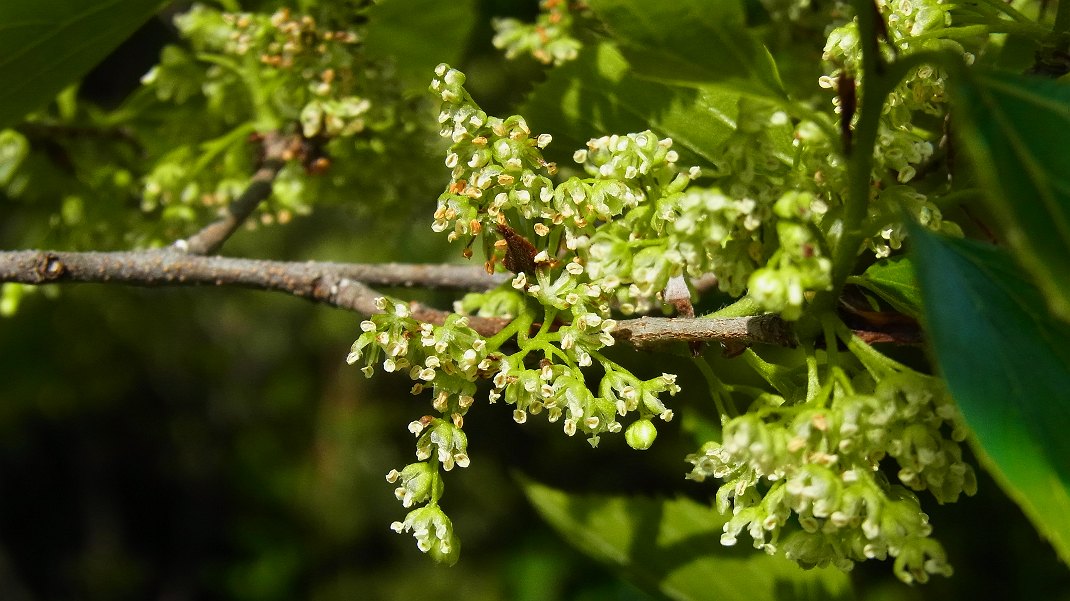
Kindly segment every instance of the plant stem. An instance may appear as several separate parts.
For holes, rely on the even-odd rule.
[[[873,377],[878,379],[888,375],[905,371],[913,371],[870,346],[854,335],[846,325],[838,320],[835,326],[837,336],[845,343],[849,350],[862,364]]]
[[[1033,23],[1033,20],[1023,14],[1015,9],[1008,3],[1001,0],[978,0],[987,5],[996,12],[1003,13],[1015,21],[1023,23]],[[1060,10],[1064,2],[1060,1]]]
[[[693,357],[692,361],[703,376],[706,381],[710,395],[720,416],[722,417],[722,425],[725,420],[738,415],[733,405],[729,411],[730,405],[724,401],[726,390],[725,386],[716,375],[704,358],[700,357]]]
[[[733,303],[710,314],[703,316],[703,318],[720,318],[743,317],[757,315],[763,312],[759,304],[748,296],[743,296]]]
[[[492,351],[498,350],[504,343],[515,335],[521,326],[521,319],[514,319],[499,332],[487,340],[487,347]]]
[[[925,63],[935,63],[957,75],[962,71],[962,59],[948,52],[926,52],[907,55],[889,64],[882,63],[876,45],[875,16],[867,2],[855,2],[861,4],[859,18],[862,37],[872,36],[874,41],[863,46],[863,81],[861,113],[854,134],[854,150],[848,158],[848,189],[841,237],[835,244],[832,259],[833,269],[831,290],[818,294],[812,306],[816,313],[831,310],[855,264],[858,252],[865,238],[864,223],[869,209],[874,161],[873,152],[876,147],[883,107],[888,96],[908,73]]]
[[[1070,3],[1066,0],[1060,0],[1057,6],[1055,19],[1052,34],[1059,36],[1063,36],[1070,32]]]
[[[431,498],[429,502],[429,506],[436,506],[441,497],[443,488],[440,484],[442,476],[437,452],[432,452],[431,456],[428,461],[433,468],[432,473],[431,494]]]
[[[798,388],[786,373],[785,367],[767,362],[751,349],[747,348],[742,355],[749,367],[757,373],[771,385],[781,396],[790,401],[798,401]]]
[[[820,389],[820,380],[817,361],[816,350],[811,346],[804,344],[805,358],[807,369],[807,386],[805,402],[810,403],[816,398]]]

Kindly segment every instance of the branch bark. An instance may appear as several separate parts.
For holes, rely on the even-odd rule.
[[[205,255],[217,252],[227,240],[255,210],[257,206],[271,195],[275,179],[287,161],[293,157],[299,148],[301,141],[297,136],[271,132],[264,135],[259,141],[261,145],[261,157],[259,165],[248,186],[227,208],[225,215],[216,221],[206,226],[189,238],[176,241],[173,249],[195,255]]]
[[[167,249],[159,250],[112,252],[0,251],[0,281],[37,285],[53,283],[107,283],[151,287],[208,285],[241,287],[287,293],[313,301],[367,315],[378,313],[374,299],[381,295],[368,285],[485,290],[504,282],[504,276],[488,276],[479,268],[452,265],[380,264],[375,265],[320,262],[288,262],[191,255]],[[789,325],[774,315],[743,318],[706,319],[680,318],[642,318],[619,321],[614,336],[620,341],[643,347],[661,342],[718,340],[740,344],[762,343],[790,346],[795,343]],[[510,322],[506,319],[471,316],[469,325],[483,336],[490,336],[500,331]],[[410,307],[414,319],[434,324],[442,324],[450,312],[411,302]]]
[[[615,338],[641,348],[654,344],[677,341],[682,342],[699,342],[713,340],[729,343],[747,345],[755,343],[775,344],[780,346],[793,347],[796,343],[794,334],[789,324],[773,313],[748,317],[722,318],[669,318],[647,317],[620,321],[613,333]]]

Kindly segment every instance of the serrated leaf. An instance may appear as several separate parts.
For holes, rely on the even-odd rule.
[[[1067,135],[1070,131],[1070,85],[1046,79],[999,73],[956,78],[953,89],[956,95],[956,118],[963,150],[973,159],[988,195],[990,209],[997,217],[1004,238],[1021,264],[1031,272],[1045,294],[1049,306],[1062,320],[1070,321],[1070,153],[1066,152]]]
[[[369,24],[365,45],[368,56],[391,60],[404,84],[411,90],[425,91],[434,75],[433,70],[441,62],[457,64],[468,44],[479,13],[474,0],[459,0],[448,2],[437,0],[384,0],[375,4],[369,11]]]
[[[91,2],[80,0],[42,0],[32,1],[7,0],[0,3],[0,81],[5,82],[0,88],[0,129],[16,123],[26,114],[43,106],[54,98],[59,91],[76,81],[104,58],[143,24],[164,3],[160,0],[102,0]]]
[[[555,143],[549,149],[560,154],[551,156],[558,161],[570,160],[573,151],[584,147],[590,138],[616,133],[622,134],[651,129],[660,136],[673,138],[674,147],[681,155],[681,164],[699,162],[711,165],[716,159],[715,150],[735,129],[739,97],[736,93],[712,88],[694,89],[648,81],[630,74],[627,62],[611,44],[603,43],[596,46],[585,48],[577,59],[551,71],[547,80],[536,88],[520,110],[536,131],[553,133]]]
[[[761,42],[747,31],[743,9],[739,0],[675,0],[671,2],[652,2],[648,0],[589,0],[589,4],[619,44],[624,55],[639,76],[667,82],[688,85],[718,85],[745,94],[780,100],[787,98],[772,56]]]
[[[567,540],[585,553],[621,569],[623,576],[642,588],[661,596],[682,601],[766,601],[794,599],[834,600],[851,598],[850,582],[846,574],[832,569],[803,570],[789,560],[770,556],[750,548],[721,546],[719,539],[725,519],[710,507],[685,498],[666,500],[624,496],[574,495],[529,481],[523,483],[526,494],[541,516]]]
[[[864,287],[874,293],[901,313],[916,318],[921,314],[922,301],[921,292],[915,274],[915,269],[910,257],[896,257],[879,261],[868,267],[862,275],[850,278],[850,282]]]
[[[911,234],[931,341],[940,369],[975,438],[975,447],[985,466],[1067,563],[1070,559],[1070,345],[1070,326],[1051,316],[1037,287],[1021,273],[1007,251],[975,242],[940,238],[915,227]]]

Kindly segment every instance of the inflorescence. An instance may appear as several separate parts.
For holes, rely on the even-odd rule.
[[[581,433],[596,447],[602,434],[622,432],[632,448],[647,449],[658,434],[653,420],[674,417],[664,398],[680,391],[673,374],[641,379],[600,352],[614,342],[615,315],[671,310],[663,295],[670,280],[715,276],[720,291],[792,321],[804,317],[815,294],[833,288],[830,246],[835,246],[848,187],[843,149],[826,124],[790,116],[774,105],[742,99],[736,128],[707,172],[682,165],[671,140],[647,131],[594,138],[572,155],[583,174],[564,178],[542,155],[552,136],[533,133],[521,115],[499,118],[486,114],[464,89],[465,75],[443,63],[430,87],[441,101],[440,134],[451,142],[445,161],[452,179],[437,203],[432,229],[470,247],[480,238],[489,273],[503,267],[514,274],[509,282],[487,293],[466,295],[441,327],[415,321],[404,303],[380,299],[382,314],[365,321],[348,361],[410,374],[414,395],[430,389],[435,412],[409,424],[417,440],[417,462],[387,474],[405,508],[418,506],[392,528],[413,533],[420,549],[446,562],[455,562],[460,544],[439,504],[443,490],[441,472],[469,465],[463,417],[476,400],[478,380],[489,380],[488,402],[509,404],[518,424],[541,414],[570,436]],[[847,571],[860,560],[894,558],[895,575],[910,583],[952,571],[916,494],[926,492],[941,504],[976,491],[976,479],[959,446],[966,432],[955,406],[938,379],[912,371],[863,344],[830,314],[820,317],[826,349],[803,343],[797,389],[788,393],[764,373],[775,392],[759,391],[745,412],[735,411],[732,388],[704,369],[722,417],[723,436],[688,457],[691,480],[723,479],[715,498],[718,510],[732,513],[720,541],[733,546],[745,530],[758,550],[781,553],[805,566],[833,565]],[[919,114],[940,119],[947,113],[942,71],[922,66],[897,87],[882,117],[868,210],[866,247],[881,259],[902,244],[904,212],[929,229],[957,233],[929,196],[914,185],[929,167],[940,141],[915,124]],[[925,2],[876,2],[889,26],[889,54],[956,44],[938,36],[950,13],[936,0]],[[861,81],[858,27],[852,22],[832,29],[823,55],[830,68],[818,84],[826,89]],[[532,32],[501,23],[496,43],[514,53],[533,48]],[[486,339],[473,332],[462,313],[511,319],[499,334]],[[574,51],[567,45],[535,49],[547,63],[568,60]],[[560,3],[545,3],[549,18],[564,19]],[[749,364],[761,373],[761,358],[747,349]],[[802,12],[782,8],[774,17],[798,18]],[[602,378],[593,384],[589,367],[598,364]],[[832,108],[842,111],[843,90]]]

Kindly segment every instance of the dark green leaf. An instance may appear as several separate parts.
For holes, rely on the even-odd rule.
[[[874,293],[901,313],[916,318],[920,316],[922,304],[921,292],[916,279],[914,267],[909,257],[897,257],[880,261],[870,266],[861,276],[850,278],[850,282],[864,287]]]
[[[28,112],[38,109],[54,98],[59,91],[76,81],[105,57],[144,23],[162,4],[161,0],[102,0],[90,2],[83,0],[6,0],[0,3],[0,81],[4,82],[0,89],[0,129],[16,123]]]
[[[803,570],[789,560],[770,556],[746,546],[724,547],[718,541],[726,519],[709,507],[687,499],[663,500],[622,496],[575,496],[533,482],[524,482],[526,494],[542,517],[568,541],[591,556],[622,569],[623,575],[646,590],[676,600],[756,601],[796,599],[832,600],[852,597],[847,574],[831,569]]]
[[[943,239],[914,227],[911,234],[933,350],[950,389],[977,441],[975,446],[982,461],[1043,535],[1050,539],[1064,561],[1070,561],[1070,345],[1070,326],[1049,315],[1040,291],[1023,274],[1004,250],[970,241]]]
[[[413,90],[425,91],[434,76],[433,69],[441,62],[456,64],[467,46],[478,15],[474,0],[460,0],[448,2],[437,0],[385,0],[374,5],[369,13],[370,25],[365,42],[369,56],[391,60],[404,84]]]
[[[1050,80],[1006,74],[989,74],[976,77],[964,77],[956,79],[956,117],[964,150],[976,163],[978,173],[990,194],[990,208],[997,217],[1004,238],[1021,264],[1032,273],[1044,292],[1049,306],[1062,319],[1070,321],[1070,152],[1066,151],[1067,136],[1070,131],[1070,86]]]
[[[610,30],[625,56],[638,75],[667,82],[685,84],[719,85],[741,93],[783,100],[786,95],[773,59],[763,44],[746,30],[745,16],[739,0],[676,0],[672,2],[652,2],[648,0],[592,0],[588,3]]]
[[[553,133],[555,143],[551,147],[555,152],[569,154],[552,157],[558,160],[570,159],[572,151],[585,147],[588,139],[614,133],[623,134],[650,129],[659,135],[672,138],[684,164],[690,162],[713,163],[716,157],[714,151],[735,129],[739,94],[713,88],[693,89],[644,80],[630,74],[625,60],[611,44],[603,44],[586,48],[577,59],[551,71],[548,80],[537,87],[520,111],[528,119],[535,131]]]

